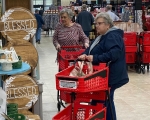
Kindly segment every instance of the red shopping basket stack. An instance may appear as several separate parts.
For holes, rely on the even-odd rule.
[[[71,66],[64,70],[56,74],[56,86],[57,90],[63,91],[67,91],[71,93],[75,93],[75,100],[66,108],[55,116],[54,115],[53,120],[93,120],[95,119],[106,120],[106,109],[103,104],[98,103],[95,105],[91,105],[90,102],[92,99],[95,100],[106,100],[106,92],[108,89],[108,67],[106,67],[106,64],[102,64],[98,66],[93,66],[93,68],[94,72],[91,74],[79,77],[75,77],[69,76],[71,71],[73,70],[75,66]],[[83,68],[82,72],[86,73],[88,67],[85,65]]]
[[[58,53],[58,57],[59,71],[61,71],[67,68],[69,67],[67,66],[73,65],[73,63],[78,57],[78,56],[84,52],[83,46],[62,46],[60,51]],[[65,107],[63,103],[62,102],[62,100],[66,102],[67,103],[71,103],[71,101],[70,92],[66,91],[58,91],[57,94],[57,102],[58,100],[57,107],[59,112],[62,104],[63,108],[64,107]]]
[[[141,58],[140,60],[142,61],[140,61],[141,63],[141,67],[139,73],[142,71],[144,75],[145,71],[145,65],[147,65],[147,70],[149,70],[150,56],[150,31],[145,31],[141,33],[140,36],[140,42],[139,40],[140,47],[140,51],[139,49],[141,56],[140,54]]]
[[[127,65],[135,65],[136,61],[137,47],[137,33],[135,32],[124,32],[124,40],[126,55],[126,61]]]

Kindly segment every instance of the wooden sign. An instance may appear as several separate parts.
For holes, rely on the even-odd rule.
[[[39,116],[37,115],[26,115],[27,119],[28,120],[41,120]]]
[[[2,16],[1,18],[1,22],[3,22],[3,30],[1,32],[4,38],[6,38],[7,35],[7,41],[14,40],[23,40],[30,41],[28,40],[34,36],[36,32],[37,24],[36,20],[34,16],[28,9],[21,7],[14,7],[16,8],[12,8],[6,11],[5,12]]]
[[[18,109],[29,109],[35,104],[38,99],[39,93],[38,86],[33,78],[29,77],[31,76],[25,75],[14,75],[16,76],[11,76],[5,80],[5,90],[7,94],[7,102],[10,103],[17,103],[18,105]]]

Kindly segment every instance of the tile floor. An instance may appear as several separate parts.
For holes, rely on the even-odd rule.
[[[130,82],[121,88],[117,89],[115,93],[115,102],[117,114],[117,120],[150,120],[150,73],[146,72],[145,74],[138,74],[133,71],[129,70],[129,74]],[[53,45],[51,36],[47,37],[46,38],[44,34],[42,37],[41,44],[37,44],[37,49],[39,54],[40,70],[40,81],[44,82],[43,89],[44,89],[43,96],[43,114],[44,120],[52,120],[52,117],[57,114],[57,102],[56,98],[57,96],[57,92],[55,86],[55,75],[57,72],[57,64],[55,63],[56,55],[56,51]]]

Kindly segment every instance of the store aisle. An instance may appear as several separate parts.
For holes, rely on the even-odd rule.
[[[117,115],[118,120],[150,120],[150,114],[149,116],[150,110],[150,73],[140,74],[135,73],[135,72],[130,70],[129,73],[130,82],[126,85],[123,87],[116,90],[115,95],[115,100]],[[44,87],[43,98],[43,114],[44,120],[52,120],[52,118],[56,113],[57,115],[57,91],[55,88],[55,75],[57,72],[57,64],[55,63],[56,57],[56,51],[52,43],[52,37],[45,37],[45,35],[43,35],[41,42],[41,44],[37,44],[37,49],[39,54],[40,64],[40,81],[44,82],[43,89]]]

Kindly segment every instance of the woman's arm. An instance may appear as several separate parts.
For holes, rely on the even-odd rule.
[[[110,35],[104,40],[106,40],[105,44],[105,48],[107,52],[103,53],[102,55],[98,55],[97,53],[97,55],[93,55],[93,64],[97,64],[101,62],[105,62],[107,63],[111,61],[113,62],[117,60],[121,55],[123,52],[123,44],[124,46],[122,38],[116,34],[115,35],[113,34],[114,35]]]
[[[53,37],[53,43],[55,47],[56,49],[58,45],[59,47],[58,38],[58,32],[60,24],[58,22],[57,28],[56,26],[55,31]]]

